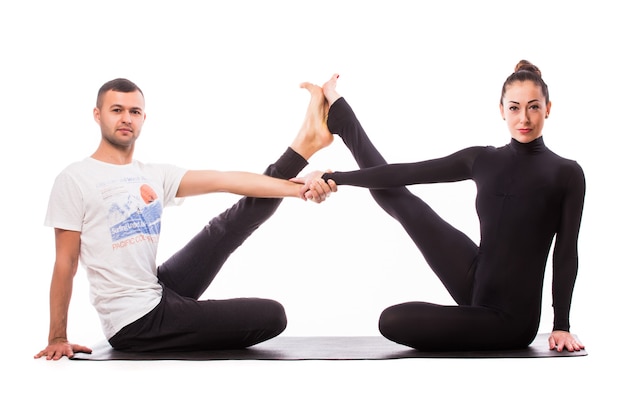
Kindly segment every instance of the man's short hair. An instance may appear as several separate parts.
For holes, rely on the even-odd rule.
[[[102,102],[102,97],[105,93],[109,91],[113,91],[127,93],[138,91],[143,95],[142,91],[136,84],[129,80],[124,78],[118,78],[113,80],[109,81],[102,85],[98,92],[96,106],[97,108],[101,108]]]

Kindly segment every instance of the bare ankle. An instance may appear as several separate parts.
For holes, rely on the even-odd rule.
[[[334,74],[327,82],[322,85],[322,90],[327,101],[330,106],[342,96],[336,91],[336,86],[337,80],[339,76],[338,74]]]

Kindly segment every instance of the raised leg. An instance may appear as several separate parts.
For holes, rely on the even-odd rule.
[[[471,301],[473,267],[478,251],[477,245],[467,236],[442,219],[431,207],[405,187],[391,189],[371,190],[371,194],[380,207],[399,222],[419,249],[428,263],[448,290],[457,303],[468,305]],[[336,90],[337,75],[335,75],[321,87],[330,105],[327,124],[330,131],[340,136],[361,169],[387,163],[371,141],[348,103]]]

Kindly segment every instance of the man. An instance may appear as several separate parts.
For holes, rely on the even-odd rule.
[[[222,172],[207,170],[187,170],[168,164],[145,164],[133,159],[135,144],[146,117],[143,92],[127,79],[115,79],[104,84],[99,91],[93,114],[103,133],[99,145],[91,157],[70,165],[59,174],[52,189],[45,224],[55,229],[56,255],[50,290],[50,324],[48,346],[34,356],[55,360],[81,352],[91,353],[91,348],[69,342],[67,335],[68,309],[72,293],[72,283],[80,260],[88,272],[91,301],[98,313],[105,336],[115,349],[135,351],[172,351],[241,348],[256,344],[280,334],[287,325],[283,307],[277,301],[262,299],[198,300],[232,252],[256,229],[275,212],[283,197],[300,197],[302,185],[288,180],[300,172],[314,153],[330,144],[333,138],[325,125],[325,100],[320,87],[306,83],[302,84],[312,95],[302,128],[290,146],[276,162],[268,167],[264,175],[242,172]],[[213,219],[183,248],[157,268],[156,257],[162,210],[175,199],[213,192],[227,192],[245,196],[229,209]],[[320,203],[335,190],[321,181],[310,188],[307,198]]]

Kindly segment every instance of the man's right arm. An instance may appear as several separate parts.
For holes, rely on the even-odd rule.
[[[80,232],[65,230],[56,228],[55,235],[56,256],[50,289],[50,324],[48,346],[37,354],[35,358],[45,357],[49,359],[57,360],[64,356],[71,357],[77,352],[92,352],[89,348],[83,346],[69,344],[67,337],[67,327],[69,306],[72,293],[73,282],[78,266],[80,247]]]

